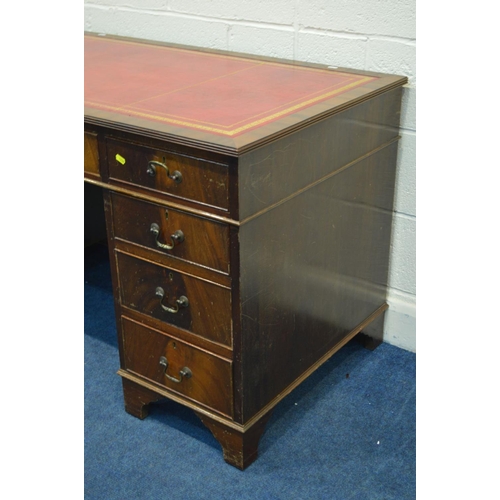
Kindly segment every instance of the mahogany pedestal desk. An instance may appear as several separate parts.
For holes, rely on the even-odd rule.
[[[102,187],[114,292],[122,380],[126,412],[145,419],[149,403],[167,397],[194,410],[222,446],[225,461],[242,469],[256,459],[259,440],[272,409],[308,376],[358,333],[370,337],[374,346],[381,342],[386,298],[398,134],[403,77],[302,64],[107,36],[85,35],[85,181]]]

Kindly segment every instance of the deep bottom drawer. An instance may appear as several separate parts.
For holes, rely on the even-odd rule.
[[[172,338],[158,331],[148,328],[124,317],[122,317],[122,329],[124,360],[125,369],[162,385],[172,391],[227,415],[232,417],[232,362],[226,360]]]

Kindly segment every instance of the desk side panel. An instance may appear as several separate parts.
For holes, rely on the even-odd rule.
[[[399,133],[400,111],[402,88],[398,87],[328,118],[262,147],[245,154],[240,158],[238,167],[239,181],[239,214],[242,221],[268,208],[341,168],[396,138]]]
[[[240,262],[242,403],[244,423],[250,419],[279,395],[362,322],[385,304],[388,272],[397,148],[397,140],[393,143],[293,198],[242,225],[239,231],[241,258]]]

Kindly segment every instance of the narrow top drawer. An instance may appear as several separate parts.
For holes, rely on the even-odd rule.
[[[228,210],[228,169],[227,165],[172,152],[159,150],[109,138],[106,141],[109,176],[111,181],[115,180],[139,186],[158,193],[166,194],[175,198],[190,200],[206,205]]]

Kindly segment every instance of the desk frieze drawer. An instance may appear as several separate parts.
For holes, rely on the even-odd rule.
[[[113,228],[115,238],[120,239],[147,247],[165,255],[176,258],[229,274],[229,229],[227,225],[156,204],[139,200],[116,193],[111,193],[111,197],[113,209]]]
[[[228,166],[222,164],[175,153],[150,148],[108,138],[106,142],[110,181],[119,181],[139,186],[158,193],[169,195],[173,197],[197,202],[202,204],[227,210],[229,206],[228,193]]]
[[[201,279],[181,273],[160,265],[116,251],[122,305],[163,322],[167,325],[172,325],[228,347],[232,347],[231,293],[229,289]]]
[[[84,132],[84,173],[94,175],[100,177],[99,166],[98,141],[97,138],[97,134],[90,132]]]
[[[228,416],[232,416],[232,394],[231,361],[223,359],[152,329],[146,327],[122,316],[122,324],[124,369],[144,377],[196,402],[203,404]]]

